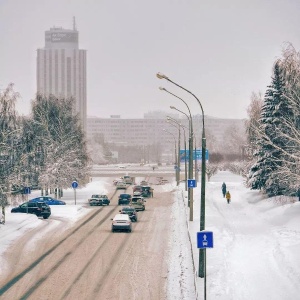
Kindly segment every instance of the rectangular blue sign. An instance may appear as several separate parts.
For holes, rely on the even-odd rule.
[[[194,150],[193,151],[193,160],[201,161],[202,159],[202,150],[198,149]],[[180,150],[180,161],[183,162],[185,161],[185,156],[187,161],[189,160],[189,150],[184,150]],[[205,156],[207,162],[209,159],[209,153],[207,149],[206,150],[206,154]],[[184,154],[186,153],[186,155]]]
[[[209,231],[199,231],[201,232],[197,232],[197,247],[200,248],[213,248],[213,232]]]
[[[188,179],[188,186],[189,188],[193,188],[197,187],[197,181],[193,179]]]

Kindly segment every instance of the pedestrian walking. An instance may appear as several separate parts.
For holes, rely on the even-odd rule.
[[[226,190],[226,186],[225,182],[223,182],[222,187],[223,198],[225,198]]]
[[[225,195],[227,200],[228,205],[231,201],[231,195],[229,191],[227,191]]]

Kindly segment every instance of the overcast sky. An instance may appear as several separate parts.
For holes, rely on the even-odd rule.
[[[66,29],[72,29],[72,17],[76,17],[77,28],[79,32],[79,48],[87,50],[87,108],[88,116],[108,117],[113,114],[119,114],[123,118],[142,118],[145,112],[157,110],[170,111],[169,106],[173,105],[181,110],[185,110],[184,104],[174,97],[157,89],[162,86],[186,100],[194,115],[200,112],[200,107],[193,97],[166,81],[157,79],[155,75],[158,71],[166,74],[169,78],[193,92],[201,100],[206,115],[229,118],[243,118],[247,116],[246,109],[250,102],[251,93],[260,91],[264,93],[271,80],[272,68],[275,59],[280,57],[283,49],[288,41],[300,52],[300,0],[294,0],[174,0],[18,0],[0,0],[0,89],[5,88],[9,82],[15,83],[15,90],[19,92],[22,98],[17,102],[17,109],[22,114],[29,114],[36,89],[36,49],[44,47],[45,31],[54,26],[61,26]]]

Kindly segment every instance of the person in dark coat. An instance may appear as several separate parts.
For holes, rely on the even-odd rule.
[[[226,190],[226,186],[225,182],[223,182],[222,187],[223,198],[225,198]]]

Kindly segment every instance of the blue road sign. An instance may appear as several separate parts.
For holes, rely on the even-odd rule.
[[[76,189],[78,186],[78,182],[77,181],[73,181],[72,184],[72,188]]]
[[[200,248],[213,248],[213,232],[209,231],[200,231],[202,232],[197,232],[197,247]]]
[[[197,187],[197,181],[193,179],[188,179],[188,186],[189,188],[193,188]]]
[[[201,161],[202,159],[202,150],[198,149],[194,150],[193,151],[193,160]],[[186,156],[185,154],[185,150],[180,150],[180,161],[183,162],[185,161],[185,156],[187,161],[189,160],[189,150],[186,150]],[[207,149],[206,150],[205,158],[207,162],[209,159],[209,153]]]

